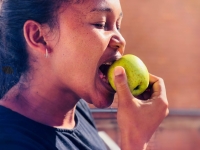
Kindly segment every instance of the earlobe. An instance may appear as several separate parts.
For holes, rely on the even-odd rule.
[[[37,50],[43,53],[45,52],[46,48],[46,43],[44,39],[43,32],[42,34],[42,29],[40,24],[32,20],[29,20],[25,22],[23,30],[25,39],[28,47],[29,47],[34,50]]]

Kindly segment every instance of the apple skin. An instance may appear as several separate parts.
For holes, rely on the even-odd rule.
[[[108,79],[109,82],[112,88],[116,91],[116,88],[114,82],[114,68],[117,66],[122,66],[125,70],[127,76],[128,84],[128,85],[133,96],[137,96],[143,93],[147,88],[149,84],[149,73],[146,66],[140,58],[134,55],[130,54],[127,54],[123,56],[118,60],[117,60],[109,67],[107,75]]]

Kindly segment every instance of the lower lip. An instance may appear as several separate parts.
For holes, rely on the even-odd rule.
[[[107,83],[100,78],[99,75],[100,73],[98,71],[98,76],[100,80],[103,85],[109,92],[114,94],[116,91],[111,87],[109,83]]]

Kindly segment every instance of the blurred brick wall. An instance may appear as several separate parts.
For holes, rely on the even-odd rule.
[[[121,31],[127,42],[126,50],[125,53],[131,53],[140,57],[145,63],[152,74],[162,77],[165,81],[167,92],[170,108],[200,108],[200,0],[125,0],[121,0],[121,3],[124,15],[122,23]]]

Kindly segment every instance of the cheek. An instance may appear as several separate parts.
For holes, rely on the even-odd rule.
[[[105,36],[101,33],[96,31],[96,32],[94,31],[89,32],[91,33],[87,32],[84,34],[83,35],[82,40],[79,40],[83,42],[79,44],[81,45],[80,46],[84,49],[85,49],[85,53],[91,53],[91,55],[98,55],[98,54],[102,55],[102,54],[106,49],[108,45],[108,41],[109,42]]]
[[[79,74],[85,72],[83,76],[87,76],[87,74],[92,73],[94,74],[96,70],[97,64],[100,58],[106,49],[109,41],[104,34],[97,30],[93,30],[89,27],[78,27],[80,28],[76,28],[76,30],[72,32],[70,32],[72,30],[67,30],[68,32],[61,32],[60,39],[57,49],[59,52],[59,54],[57,58],[62,65],[61,64],[60,68],[66,68],[66,70],[71,72],[72,75],[73,71],[77,77],[78,72]]]

